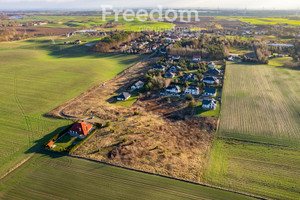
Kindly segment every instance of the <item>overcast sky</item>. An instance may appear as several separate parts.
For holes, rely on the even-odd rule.
[[[176,7],[183,8],[187,7],[198,8],[204,8],[245,9],[245,8],[250,9],[297,9],[300,5],[300,0],[146,0],[148,1],[142,0],[0,0],[0,10],[13,9],[13,10],[32,9],[97,9],[101,10],[101,5],[113,5],[114,8],[127,7],[156,7],[159,5],[163,6],[163,8]]]

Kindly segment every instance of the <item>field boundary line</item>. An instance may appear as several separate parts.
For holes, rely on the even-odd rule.
[[[33,153],[26,158],[20,162],[12,168],[2,176],[1,176],[0,180],[4,178],[14,171],[15,170],[21,166],[25,163],[30,159],[32,158],[32,156],[36,153]]]

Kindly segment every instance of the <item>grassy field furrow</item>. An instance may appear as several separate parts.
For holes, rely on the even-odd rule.
[[[224,86],[222,98],[222,106],[220,118],[220,127],[217,134],[220,136],[215,139],[206,171],[202,179],[209,183],[237,190],[245,191],[275,199],[300,199],[300,144],[299,140],[300,136],[300,95],[298,87],[300,83],[300,71],[288,69],[273,64],[267,65],[261,65],[229,63],[226,69],[226,80]],[[275,58],[270,63],[279,63]]]
[[[245,200],[253,198],[228,192],[174,180],[113,167],[97,163],[69,157],[58,157],[51,155],[35,155],[30,161],[14,172],[13,179],[6,178],[0,185],[0,198],[2,194],[2,199],[17,199],[21,197],[23,199],[37,199],[41,198],[50,199],[171,199],[219,199],[223,200],[232,199],[241,199]],[[1,190],[4,184],[6,185],[6,190]]]
[[[232,64],[227,70],[227,81],[224,87],[224,95],[222,100],[225,105],[221,112],[221,120],[220,129],[226,134],[228,132],[237,132],[240,134],[249,135],[256,135],[258,134],[267,138],[282,138],[286,139],[293,138],[300,138],[300,122],[297,117],[299,114],[299,94],[296,88],[292,86],[296,83],[299,84],[300,79],[295,79],[287,78],[285,73],[283,73],[282,77],[277,74],[279,74],[278,70],[289,73],[298,74],[300,78],[300,72],[295,70],[282,69],[264,65],[244,65]]]

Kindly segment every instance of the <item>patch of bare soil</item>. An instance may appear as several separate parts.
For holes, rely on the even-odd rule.
[[[184,98],[173,98],[159,97],[156,93],[140,95],[139,99],[129,108],[116,105],[109,103],[111,98],[128,87],[142,76],[151,66],[151,61],[139,63],[113,79],[105,83],[105,86],[99,85],[82,94],[51,112],[50,115],[60,117],[67,117],[81,118],[89,116],[94,116],[103,124],[110,120],[111,125],[100,129],[75,151],[72,154],[77,156],[110,163],[121,166],[174,177],[196,182],[201,182],[201,176],[215,132],[217,122],[216,118],[209,118],[192,115],[193,110],[187,106],[188,104]]]

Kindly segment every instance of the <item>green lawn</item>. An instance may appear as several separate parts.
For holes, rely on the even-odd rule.
[[[55,151],[64,151],[64,150],[69,148],[70,147],[75,146],[77,142],[83,141],[77,137],[73,137],[68,134],[68,133],[66,134],[61,138],[54,143],[55,147],[54,145],[51,149]]]
[[[97,163],[69,157],[60,157],[56,154],[49,153],[49,155],[36,155],[12,174],[0,182],[0,199],[79,199],[168,199],[172,200],[183,199],[194,199],[235,200],[239,199],[243,200],[252,199],[249,197],[193,184],[182,182],[175,180],[114,167]]]
[[[206,110],[202,108],[202,102],[200,102],[196,108],[195,106],[195,113],[196,115],[200,115],[210,117],[219,117],[220,108],[220,104],[218,101],[217,106],[218,107],[214,110]]]
[[[60,131],[59,127],[63,127],[70,124],[70,121],[47,118],[43,115],[70,99],[76,96],[96,84],[112,78],[126,68],[134,64],[139,60],[137,55],[100,54],[96,54],[88,52],[88,48],[83,45],[61,45],[61,43],[67,39],[61,40],[54,37],[49,38],[45,37],[14,42],[1,43],[0,50],[0,82],[1,86],[0,95],[0,172],[1,175],[26,157],[26,152],[31,152],[40,147],[48,140]],[[99,38],[90,38],[89,41],[97,40]]]
[[[138,96],[136,95],[132,95],[128,100],[124,101],[117,101],[113,104],[120,106],[129,107],[138,99]]]

